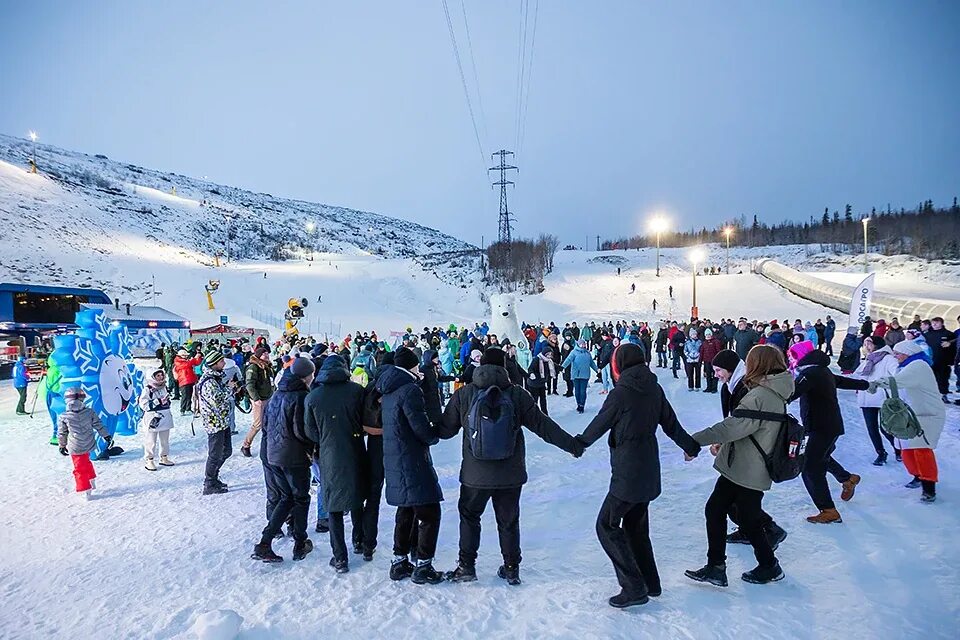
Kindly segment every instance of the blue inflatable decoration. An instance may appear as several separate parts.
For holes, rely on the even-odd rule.
[[[86,309],[76,313],[76,323],[79,327],[75,334],[55,336],[53,358],[59,367],[61,375],[61,394],[72,387],[81,387],[87,395],[86,404],[94,410],[110,435],[135,435],[142,412],[137,403],[144,384],[144,374],[135,367],[131,352],[132,339],[125,326],[108,326],[101,310]],[[95,448],[90,454],[93,459],[103,459],[109,445],[98,436]]]

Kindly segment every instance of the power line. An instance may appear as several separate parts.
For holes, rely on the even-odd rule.
[[[526,89],[523,104],[523,112],[521,117],[520,136],[518,147],[518,154],[522,153],[523,142],[525,135],[528,107],[529,109],[529,96],[535,47],[538,17],[539,0],[535,0],[535,4],[533,26],[531,40],[529,59],[529,63],[526,75]]]
[[[526,24],[527,8],[527,0],[520,0],[520,14],[518,38],[517,88],[517,97],[515,117],[516,137],[516,145],[519,146],[520,128],[520,116],[522,107],[523,89],[523,74],[525,63]]]
[[[477,144],[483,166],[486,168],[486,157],[484,153],[470,96],[462,65],[454,30],[449,11],[447,0],[442,0],[444,10],[456,62],[460,76]]]
[[[481,86],[479,80],[472,43],[464,0],[461,0],[461,5],[463,16],[466,36],[476,90],[477,96],[478,106],[480,114],[481,128],[483,131],[483,139],[487,140],[489,136],[486,124],[485,113],[482,100]]]

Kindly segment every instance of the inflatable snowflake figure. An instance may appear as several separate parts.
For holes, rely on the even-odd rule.
[[[135,367],[131,352],[132,338],[125,327],[118,325],[108,326],[101,310],[86,309],[76,313],[76,323],[79,327],[76,333],[55,337],[54,357],[59,364],[62,375],[62,390],[80,386],[87,395],[86,403],[94,410],[111,435],[134,435],[142,413],[137,402],[144,385],[144,374]],[[91,455],[99,458],[107,450],[107,444],[98,437],[97,446]]]

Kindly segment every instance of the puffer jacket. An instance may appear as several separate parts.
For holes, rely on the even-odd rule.
[[[381,405],[381,418],[383,431],[384,463],[387,503],[393,506],[413,506],[437,503],[444,499],[429,449],[439,441],[437,431],[432,427],[426,413],[423,393],[416,378],[409,372],[394,366],[387,366],[376,381],[376,388],[382,394]]]
[[[566,358],[561,366],[565,369],[569,366],[571,379],[575,380],[591,378],[591,372],[597,372],[598,369],[592,358],[590,353],[583,347],[577,346]]]
[[[525,371],[528,370],[532,361],[532,354],[529,348],[521,341],[517,346],[516,357],[517,363],[520,368]]]
[[[165,431],[170,429],[174,426],[169,395],[163,383],[158,384],[151,379],[141,394],[138,403],[143,413],[142,424],[143,429],[152,429],[158,431]]]
[[[205,367],[199,382],[194,392],[194,402],[198,410],[204,430],[210,435],[230,428],[230,412],[233,405],[233,399],[227,387],[224,374]]]
[[[14,365],[13,372],[14,388],[19,389],[28,387],[29,378],[24,358],[20,356]]]
[[[714,463],[714,468],[727,479],[743,487],[760,491],[770,490],[772,482],[763,459],[749,438],[751,434],[763,450],[769,453],[773,449],[782,423],[751,418],[740,418],[731,416],[713,426],[693,434],[693,439],[701,445],[722,444]],[[794,392],[794,382],[789,372],[783,372],[763,378],[759,385],[748,391],[737,406],[738,410],[760,411],[779,414],[785,413],[787,402]]]
[[[870,354],[863,361],[851,377],[862,380],[871,381],[887,379],[892,376],[896,375],[899,364],[890,347],[885,347]],[[881,389],[871,394],[867,391],[857,391],[857,402],[859,407],[870,407],[877,408],[881,406],[886,398],[886,395]],[[870,361],[874,363],[869,373],[865,371]]]
[[[303,467],[310,466],[312,453],[316,443],[308,437],[305,424],[305,400],[309,391],[303,380],[294,376],[287,370],[279,382],[278,387],[265,408],[262,421],[263,445],[266,449],[266,459],[269,464],[282,467]]]
[[[946,411],[938,390],[937,382],[931,367],[922,358],[914,357],[904,362],[897,371],[895,377],[898,388],[898,394],[915,413],[923,430],[923,436],[906,441],[899,440],[900,447],[904,449],[936,448],[946,420]]]
[[[695,363],[700,362],[701,355],[700,354],[700,350],[702,343],[699,339],[689,339],[684,343],[683,350],[683,356],[685,361],[689,363]]]
[[[264,401],[269,400],[273,392],[273,382],[274,373],[269,362],[252,355],[248,363],[245,375],[245,386],[248,395],[252,401]]]
[[[202,356],[198,355],[193,359],[189,359],[178,356],[174,359],[173,371],[175,380],[179,386],[184,386],[197,383],[198,377],[195,371],[194,367],[202,363]]]
[[[720,340],[719,340],[714,337],[704,340],[700,348],[700,357],[705,366],[711,366],[714,359],[718,353],[724,349],[724,347]]]
[[[95,412],[89,407],[85,406],[82,400],[75,399],[68,402],[66,410],[57,418],[58,429],[57,434],[59,446],[66,447],[69,454],[74,455],[88,454],[95,446],[97,433],[105,440],[109,441],[110,435]]]

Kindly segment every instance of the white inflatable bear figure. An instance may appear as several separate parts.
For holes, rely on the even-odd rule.
[[[511,294],[495,294],[490,297],[491,311],[491,319],[489,323],[489,333],[496,335],[501,342],[507,337],[514,346],[524,339],[517,314],[515,297]]]

